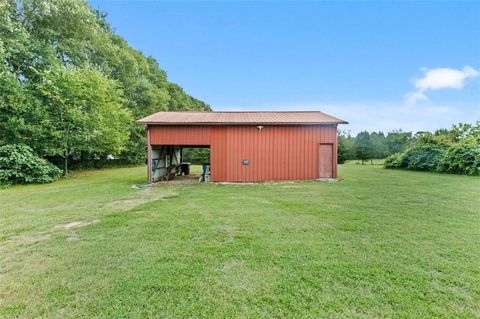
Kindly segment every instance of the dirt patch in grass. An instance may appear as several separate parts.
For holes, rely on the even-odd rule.
[[[94,224],[101,222],[97,219],[96,220],[88,221],[76,221],[65,224],[56,225],[54,228],[57,229],[67,230],[79,228]]]
[[[94,224],[101,222],[97,219],[96,220],[86,221],[76,221],[64,224],[59,224],[46,231],[30,234],[26,234],[14,236],[0,244],[0,254],[7,260],[27,251],[39,243],[51,239],[56,234],[63,231],[69,231],[70,235],[66,240],[77,240],[78,238],[75,233],[74,230]]]
[[[178,176],[177,176],[173,179],[169,181],[160,181],[156,184],[161,185],[193,185],[201,183],[199,182],[200,174],[194,174],[196,175]]]
[[[282,186],[281,187],[281,188],[294,189],[299,189],[304,187],[300,185],[284,185]]]
[[[8,259],[12,258],[34,247],[37,243],[42,242],[51,238],[58,233],[65,233],[67,241],[72,241],[79,240],[76,231],[87,226],[99,223],[101,219],[97,219],[75,220],[64,223],[46,226],[43,230],[35,232],[29,232],[22,234],[13,235],[6,240],[0,243],[0,254]],[[134,185],[135,191],[127,196],[129,197],[120,198],[112,202],[108,202],[102,206],[100,205],[94,210],[99,212],[103,211],[127,211],[144,204],[159,200],[166,200],[178,196],[174,189],[161,185],[148,186],[144,188],[140,188]]]
[[[127,211],[144,204],[155,201],[160,200],[164,200],[178,196],[177,194],[173,189],[169,189],[164,187],[158,187],[152,186],[144,189],[140,189],[136,192],[128,197],[117,200],[106,204],[104,208],[111,210],[123,211]]]

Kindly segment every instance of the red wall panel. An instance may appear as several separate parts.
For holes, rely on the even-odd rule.
[[[149,126],[150,134],[150,143],[153,145],[211,145],[211,126]]]
[[[287,180],[306,180],[318,178],[318,148],[320,143],[331,143],[336,151],[336,126],[266,126],[261,130],[254,126],[223,126],[221,127],[212,127],[211,162],[213,181],[249,182],[264,181]],[[336,165],[333,165],[333,176],[336,176]],[[248,160],[249,164],[244,166],[242,160]],[[331,161],[336,164],[336,153]]]

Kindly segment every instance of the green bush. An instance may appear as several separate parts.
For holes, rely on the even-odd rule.
[[[388,168],[406,168],[414,170],[435,171],[440,160],[444,155],[449,144],[448,140],[443,136],[435,136],[431,134],[425,134],[419,136],[411,146],[402,153],[398,153],[386,158],[384,166]]]
[[[404,155],[406,164],[408,169],[416,170],[429,171],[435,171],[440,161],[444,156],[446,151],[445,146],[435,145],[422,145],[410,148],[406,151]]]
[[[384,167],[387,168],[406,168],[408,164],[406,161],[406,158],[405,153],[395,153],[395,154],[388,156],[384,161]]]
[[[468,138],[449,147],[444,156],[438,164],[436,171],[441,172],[445,172],[458,174],[475,175],[480,175],[480,144],[473,138]]]
[[[406,169],[471,175],[480,175],[480,143],[478,137],[473,135],[462,139],[457,142],[446,134],[425,134],[418,137],[413,144],[402,153],[397,153],[386,158],[384,164],[384,168],[408,168]]]
[[[51,182],[59,178],[61,174],[61,170],[52,164],[34,154],[31,148],[25,145],[17,144],[10,144],[0,147],[0,183],[20,183],[24,184],[29,183],[46,183]]]

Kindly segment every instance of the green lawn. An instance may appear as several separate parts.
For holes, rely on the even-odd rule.
[[[15,187],[0,190],[0,317],[95,318],[147,318],[151,317],[208,318],[253,318],[264,317],[317,318],[321,317],[388,318],[465,318],[480,317],[480,178],[383,169],[378,165],[356,165],[352,163],[339,167],[340,183],[310,182],[248,185],[158,185],[146,188],[134,186],[145,181],[144,167],[81,172],[53,184]]]

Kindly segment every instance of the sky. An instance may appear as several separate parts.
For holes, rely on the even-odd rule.
[[[213,2],[89,1],[92,6],[107,13],[107,19],[115,32],[127,40],[131,46],[156,59],[171,81],[183,87],[187,93],[206,102],[216,111],[234,111],[319,110],[341,118],[351,123],[340,128],[356,133],[363,130],[387,132],[396,129],[423,131],[447,127],[460,122],[472,123],[480,119],[480,2],[359,2]]]

